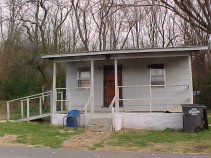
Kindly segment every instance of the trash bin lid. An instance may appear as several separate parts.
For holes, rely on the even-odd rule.
[[[195,107],[200,108],[208,108],[204,105],[200,104],[181,104],[182,108],[184,107],[184,108],[188,107],[186,108],[197,108]]]
[[[196,115],[202,115],[204,110],[206,109],[206,106],[199,104],[182,104],[182,108],[184,115],[193,115],[191,116]]]

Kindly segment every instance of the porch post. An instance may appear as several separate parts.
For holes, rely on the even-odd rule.
[[[117,59],[114,59],[114,63],[115,77],[115,97],[116,95],[115,104],[115,111],[118,112],[119,112],[119,96],[118,81],[118,72]]]
[[[152,91],[151,78],[151,67],[150,70],[150,72],[149,76],[150,74],[150,78],[149,91],[149,111],[152,112]]]
[[[94,113],[94,64],[94,60],[91,60],[91,81],[90,92],[90,96],[92,96],[93,98],[92,97],[91,109],[91,113]]]
[[[54,60],[53,69],[53,83],[52,98],[51,113],[51,114],[55,114],[56,112],[56,102],[57,98],[56,83],[56,63]]]
[[[189,87],[189,94],[190,100],[190,104],[193,104],[193,89],[192,76],[192,67],[191,60],[191,56],[189,53],[188,60],[189,68],[189,72],[190,76],[189,74],[190,80],[189,85],[188,89]]]

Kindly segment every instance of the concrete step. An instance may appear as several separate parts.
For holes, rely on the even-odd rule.
[[[112,118],[92,118],[88,123],[88,129],[89,131],[102,132],[111,132],[112,130]]]
[[[112,118],[112,114],[110,113],[106,113],[102,112],[104,113],[96,113],[92,114],[92,118]]]
[[[105,125],[101,126],[97,125],[88,125],[88,130],[94,132],[112,132],[112,125]]]
[[[112,118],[93,118],[89,121],[88,125],[101,125],[101,126],[106,124],[111,125],[112,125]]]

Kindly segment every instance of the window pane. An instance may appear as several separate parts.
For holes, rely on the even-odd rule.
[[[78,87],[90,87],[90,72],[88,68],[86,69],[79,69],[78,72]]]
[[[81,71],[80,74],[80,78],[87,78],[85,79],[90,78],[90,72],[88,71]]]
[[[79,80],[79,87],[89,87],[90,85],[90,84],[89,80]]]
[[[151,69],[151,76],[156,76],[156,69]]]
[[[159,76],[163,76],[164,74],[164,69],[156,69],[156,75]]]

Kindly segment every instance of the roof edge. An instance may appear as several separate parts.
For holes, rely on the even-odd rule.
[[[197,52],[205,50],[208,50],[208,46],[190,46],[186,47],[174,47],[156,48],[152,48],[136,49],[132,49],[116,50],[98,51],[91,51],[87,52],[73,53],[55,54],[43,55],[40,57],[43,59],[50,59],[52,60],[56,58],[73,57],[93,56],[103,55],[110,55],[123,54],[127,54],[148,53],[165,52],[185,52],[189,51],[189,52],[193,51]]]

